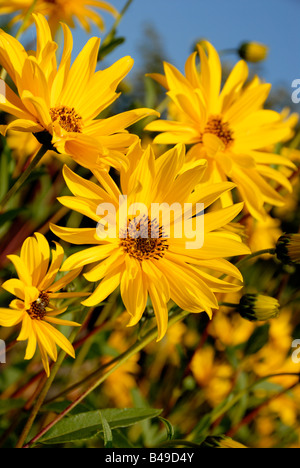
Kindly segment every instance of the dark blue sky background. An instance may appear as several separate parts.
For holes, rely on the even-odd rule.
[[[195,40],[201,37],[205,37],[219,50],[235,47],[245,40],[253,40],[265,43],[271,48],[268,59],[260,68],[260,75],[274,85],[284,84],[289,86],[295,78],[300,78],[300,0],[134,0],[118,28],[119,35],[126,37],[126,43],[109,56],[108,61],[113,61],[125,55],[131,55],[135,60],[135,68],[140,65],[141,59],[138,47],[143,38],[145,24],[152,24],[161,37],[168,59],[177,67],[182,70]],[[77,40],[75,45],[78,51],[88,36],[76,29]],[[119,11],[125,4],[127,0],[109,0]],[[108,29],[112,23],[110,16],[104,15]],[[229,56],[234,63],[236,56]],[[93,29],[93,34],[100,34]]]

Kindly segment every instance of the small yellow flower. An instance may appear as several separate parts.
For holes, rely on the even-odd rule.
[[[119,286],[124,304],[131,317],[130,325],[136,325],[143,315],[149,294],[158,325],[158,340],[166,334],[168,321],[168,303],[171,298],[181,309],[191,312],[207,312],[210,317],[213,309],[219,308],[215,293],[237,290],[242,287],[217,278],[222,272],[242,280],[240,272],[224,258],[249,253],[248,247],[243,244],[237,234],[220,230],[236,217],[242,208],[241,204],[204,214],[204,243],[201,248],[197,247],[197,230],[182,230],[185,202],[191,206],[190,216],[208,207],[226,191],[234,186],[227,182],[193,190],[207,168],[204,161],[185,166],[185,146],[179,145],[157,158],[150,146],[144,152],[139,144],[135,144],[127,155],[129,168],[121,172],[121,190],[109,179],[103,180],[103,174],[98,174],[100,184],[106,183],[107,191],[92,182],[88,182],[65,167],[63,172],[66,183],[74,196],[65,196],[58,199],[63,205],[87,216],[105,230],[105,237],[95,227],[80,229],[51,226],[52,231],[63,240],[74,244],[94,246],[71,255],[62,266],[63,271],[86,265],[93,266],[84,276],[90,282],[101,281],[92,294],[83,304],[87,306],[94,306],[102,302]],[[174,207],[170,210],[169,233],[164,229],[167,223],[162,222],[161,214],[154,210],[159,206]],[[113,207],[115,223],[110,226],[104,213],[108,206]],[[142,205],[141,213],[134,213],[135,208]],[[195,241],[194,248],[190,248],[189,243]],[[105,209],[101,215],[99,206]],[[145,216],[144,208],[149,212]]]
[[[254,63],[262,61],[266,59],[268,55],[269,49],[266,45],[263,44],[258,42],[253,41],[251,42],[246,42],[242,44],[241,45],[238,51],[240,57],[248,62],[250,62]]]
[[[156,144],[172,144],[183,143],[192,146],[187,155],[187,163],[205,158],[208,162],[208,169],[203,180],[210,184],[230,179],[236,184],[240,197],[245,203],[245,209],[256,219],[264,219],[266,215],[265,204],[280,206],[284,205],[285,200],[274,188],[281,186],[291,193],[292,189],[290,180],[273,166],[285,166],[295,170],[296,166],[287,158],[271,153],[266,149],[278,143],[287,141],[293,134],[291,127],[278,112],[262,108],[270,92],[271,85],[262,82],[256,77],[248,84],[247,80],[249,72],[247,63],[242,59],[236,64],[222,88],[222,68],[218,53],[209,42],[203,41],[198,47],[198,53],[194,52],[186,61],[185,76],[170,64],[164,63],[165,75],[155,74],[150,75],[167,89],[167,94],[171,101],[169,120],[161,120],[153,121],[145,127],[147,130],[160,133],[153,139]],[[232,193],[226,193],[221,199],[224,207],[232,203]],[[201,67],[199,71],[196,61],[199,53]]]
[[[197,349],[191,361],[191,371],[197,383],[202,389],[209,404],[214,407],[223,401],[232,389],[233,368],[228,363],[217,360],[215,356],[215,351],[212,346],[207,346],[202,349]]]
[[[45,370],[48,377],[50,372],[49,367],[48,354],[54,362],[57,358],[56,344],[71,356],[75,357],[74,348],[61,332],[54,328],[51,324],[60,325],[81,326],[77,323],[64,320],[56,317],[66,311],[66,309],[57,309],[52,300],[74,297],[83,297],[86,293],[78,293],[58,292],[79,275],[81,268],[76,269],[55,281],[58,272],[64,257],[64,252],[61,246],[56,242],[56,249],[52,251],[52,259],[50,263],[51,254],[49,245],[45,237],[39,233],[35,233],[35,237],[30,237],[26,239],[21,248],[20,255],[9,255],[8,259],[13,263],[19,278],[10,279],[3,283],[1,287],[16,297],[10,304],[8,308],[0,308],[0,325],[4,327],[11,327],[21,323],[22,327],[17,341],[28,340],[25,357],[26,361],[32,358],[38,345]]]
[[[276,253],[279,260],[286,264],[300,264],[300,234],[285,234],[278,239],[276,246]]]
[[[277,318],[279,314],[280,305],[277,299],[267,296],[256,294],[245,294],[241,299],[237,309],[242,317],[250,321],[264,321],[268,320],[272,318]]]
[[[129,146],[139,138],[135,135],[130,134],[125,129],[147,115],[158,114],[150,109],[134,109],[105,119],[97,118],[101,112],[114,102],[119,96],[116,89],[121,80],[127,75],[133,65],[132,57],[124,57],[106,69],[95,72],[100,39],[95,37],[90,39],[71,65],[71,54],[73,46],[73,39],[69,28],[62,23],[64,35],[64,48],[59,66],[57,62],[56,52],[59,45],[53,41],[48,23],[41,14],[33,15],[37,30],[37,45],[36,52],[27,52],[15,38],[0,29],[0,62],[16,86],[18,95],[7,84],[2,82],[0,98],[0,110],[17,117],[5,128],[20,131],[33,133],[39,142],[49,149],[54,149],[60,153],[72,156],[74,160],[85,167],[92,168],[101,164],[118,167],[127,161],[125,155]]]
[[[102,16],[93,9],[102,10],[111,14],[115,17],[119,16],[117,11],[109,2],[98,0],[37,0],[34,11],[42,14],[48,18],[49,23],[52,33],[55,33],[61,21],[69,25],[69,27],[74,28],[77,20],[86,32],[90,32],[92,23],[98,26],[102,32],[105,26]],[[12,24],[23,20],[27,12],[32,5],[33,0],[0,0],[0,14],[8,14],[17,13],[12,20]]]

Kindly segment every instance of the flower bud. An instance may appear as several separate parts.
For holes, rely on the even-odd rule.
[[[254,294],[245,294],[241,299],[237,309],[241,316],[245,319],[252,321],[266,321],[270,319],[278,317],[279,313],[280,306],[279,302],[275,299],[271,297],[262,295]]]
[[[268,54],[268,47],[263,44],[256,42],[246,42],[242,44],[238,50],[238,52],[241,58],[242,58],[248,62],[256,63],[262,61],[266,59]]]
[[[300,264],[300,234],[285,234],[278,239],[276,246],[276,251],[277,257],[282,263],[287,265],[294,264]]]

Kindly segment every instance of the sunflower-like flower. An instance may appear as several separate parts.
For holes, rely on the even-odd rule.
[[[84,274],[86,280],[99,284],[89,298],[82,303],[86,306],[94,306],[101,303],[119,286],[124,305],[131,316],[129,325],[136,325],[144,313],[149,295],[158,324],[158,341],[166,334],[168,321],[168,304],[170,300],[184,310],[195,313],[205,311],[210,317],[213,309],[219,308],[215,293],[240,289],[240,285],[236,286],[219,278],[222,273],[242,280],[240,272],[225,258],[249,253],[248,247],[243,244],[239,236],[223,228],[241,211],[243,204],[238,204],[203,215],[203,211],[227,191],[232,189],[234,184],[226,182],[194,189],[201,179],[206,168],[206,161],[198,161],[189,165],[185,164],[185,145],[178,145],[156,159],[151,146],[143,151],[139,142],[128,152],[129,169],[121,171],[120,189],[113,183],[107,185],[107,191],[91,181],[86,181],[65,166],[63,172],[66,183],[73,195],[58,198],[62,204],[89,217],[97,224],[97,228],[69,228],[50,225],[52,231],[60,238],[72,244],[93,245],[70,256],[62,266],[62,272],[90,264],[91,269]],[[199,222],[204,219],[204,228],[202,238],[198,237],[203,227]],[[103,187],[103,181],[99,172],[99,182]]]
[[[51,250],[46,238],[41,233],[35,233],[34,237],[27,238],[21,248],[20,255],[9,255],[8,259],[12,262],[18,274],[18,278],[9,279],[2,284],[2,288],[15,296],[8,308],[0,308],[0,325],[4,327],[13,327],[21,322],[22,328],[17,340],[21,341],[28,340],[25,357],[29,361],[33,356],[38,345],[45,371],[49,377],[49,364],[48,355],[55,362],[57,358],[56,344],[74,359],[75,355],[73,347],[67,338],[52,325],[80,326],[78,323],[61,319],[56,316],[65,312],[67,308],[57,309],[53,300],[76,297],[83,297],[87,293],[63,292],[58,292],[70,283],[79,275],[81,268],[75,269],[55,281],[64,257],[64,249],[56,242],[56,248]]]
[[[135,109],[104,119],[96,119],[100,113],[117,99],[116,87],[134,65],[131,57],[124,57],[106,69],[95,72],[100,39],[95,37],[90,39],[71,65],[71,54],[73,46],[72,34],[66,25],[62,24],[64,35],[64,50],[58,67],[56,53],[58,45],[53,41],[48,23],[42,15],[36,14],[34,18],[37,30],[37,48],[35,53],[27,52],[17,39],[0,30],[0,62],[16,86],[18,95],[6,84],[2,82],[0,94],[0,109],[17,117],[5,128],[34,133],[39,142],[51,149],[55,148],[59,153],[71,155],[80,165],[90,168],[101,163],[118,167],[125,159],[124,155],[129,147],[138,137],[124,129],[140,119],[155,112],[149,109]]]
[[[115,17],[118,17],[118,12],[110,3],[99,0],[37,0],[34,11],[42,14],[48,18],[50,27],[53,35],[56,31],[61,20],[72,28],[75,28],[76,19],[82,27],[89,33],[91,29],[91,24],[97,25],[102,32],[106,28],[102,16],[94,9],[102,10],[111,14]],[[0,14],[15,14],[12,24],[22,20],[32,5],[32,0],[0,0]]]
[[[235,65],[221,90],[222,70],[219,54],[210,43],[204,41],[186,62],[185,76],[169,63],[164,64],[165,75],[155,74],[150,75],[167,89],[167,94],[171,100],[169,120],[157,120],[144,127],[149,131],[160,132],[153,141],[159,144],[173,144],[182,143],[193,146],[187,156],[187,161],[194,161],[205,157],[209,163],[206,179],[209,183],[231,179],[236,184],[240,195],[245,203],[245,207],[256,219],[265,219],[265,203],[281,207],[284,203],[284,199],[274,188],[274,183],[292,192],[290,181],[273,166],[285,166],[295,170],[295,165],[286,158],[270,152],[269,148],[280,142],[288,140],[292,135],[292,130],[277,111],[264,109],[263,106],[269,94],[271,84],[261,83],[257,76],[251,82],[246,83],[248,76],[248,64],[242,59]],[[232,195],[228,192],[222,199],[224,206],[232,203]],[[198,53],[200,57],[201,69],[197,67]]]

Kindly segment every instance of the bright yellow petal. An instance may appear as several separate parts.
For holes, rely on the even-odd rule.
[[[113,244],[109,244],[107,245],[101,245],[92,247],[78,252],[68,257],[61,267],[61,271],[68,271],[82,267],[89,264],[97,262],[106,258],[113,253],[117,246]]]
[[[128,258],[130,257],[126,255],[126,267],[124,271],[121,279],[120,290],[122,299],[128,313],[131,315],[130,326],[135,325],[139,321],[143,314],[145,310],[148,296],[147,289],[145,286],[144,281],[142,270],[140,264],[137,260]]]
[[[97,305],[104,301],[119,285],[121,280],[122,275],[122,271],[119,267],[117,269],[110,271],[104,278],[100,283],[91,296],[86,300],[81,303],[87,307],[92,307]]]

